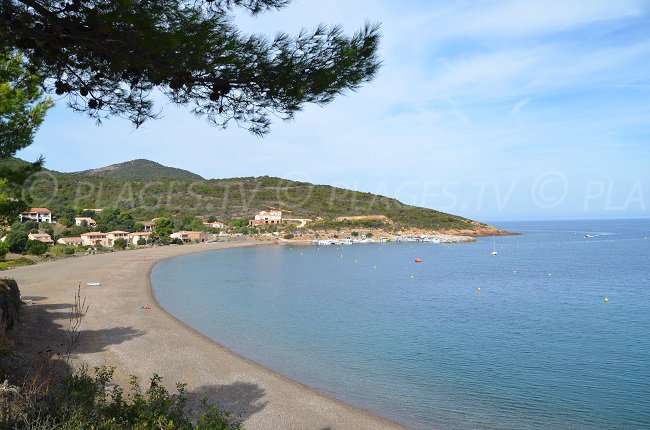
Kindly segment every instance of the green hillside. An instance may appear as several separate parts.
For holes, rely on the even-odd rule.
[[[80,172],[76,172],[83,175],[103,177],[131,179],[133,178],[148,179],[160,178],[173,179],[204,179],[199,175],[183,169],[165,166],[156,162],[144,159],[134,160]]]
[[[285,218],[310,218],[314,227],[321,225],[336,226],[335,218],[345,216],[383,215],[390,220],[384,223],[388,229],[400,230],[415,228],[435,230],[477,230],[490,229],[487,225],[456,216],[429,209],[408,205],[391,198],[324,185],[318,185],[265,176],[207,180],[172,177],[157,177],[162,171],[154,165],[149,172],[146,164],[136,159],[140,177],[121,177],[97,176],[96,171],[76,173],[48,172],[25,186],[32,197],[34,206],[44,206],[51,209],[55,216],[66,208],[91,208],[112,206],[130,210],[136,220],[144,220],[159,216],[212,216],[222,220],[230,220],[242,217],[251,217],[260,210],[283,209]],[[119,171],[128,173],[129,167],[120,167]],[[349,225],[359,221],[346,221],[341,223]],[[131,166],[130,161],[116,166]],[[372,224],[383,224],[374,220]]]

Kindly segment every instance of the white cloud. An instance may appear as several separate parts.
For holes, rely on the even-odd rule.
[[[605,0],[595,1],[573,0],[556,0],[534,1],[518,0],[496,1],[470,1],[453,2],[446,8],[434,8],[432,13],[421,15],[420,22],[432,21],[440,24],[431,27],[431,34],[437,34],[438,38],[459,37],[485,37],[490,38],[501,37],[516,38],[541,35],[570,29],[599,22],[623,19],[642,15],[647,10],[648,2],[643,0]]]
[[[531,98],[526,98],[516,103],[510,111],[509,113],[512,115],[517,115],[523,110],[525,106],[529,104],[531,100]]]

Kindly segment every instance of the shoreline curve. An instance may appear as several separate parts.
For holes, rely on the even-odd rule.
[[[115,367],[115,381],[123,385],[131,374],[137,376],[141,383],[157,372],[171,390],[178,381],[188,384],[186,389],[192,404],[196,406],[203,396],[242,420],[246,430],[279,429],[351,430],[356,429],[404,429],[401,425],[353,406],[276,372],[229,349],[195,330],[162,308],[156,299],[150,277],[151,270],[160,261],[182,255],[240,247],[262,245],[259,241],[242,241],[150,248],[71,258],[12,269],[7,273],[17,281],[23,296],[35,298],[34,305],[25,307],[23,321],[16,332],[17,348],[33,353],[61,343],[68,321],[69,306],[79,283],[91,307],[83,321],[81,341],[73,359],[74,364],[85,364],[89,367],[108,365]],[[102,281],[101,287],[89,287],[84,284],[91,281]],[[144,304],[151,304],[151,309],[140,309]]]

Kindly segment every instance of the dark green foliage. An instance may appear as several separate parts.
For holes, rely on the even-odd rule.
[[[325,104],[346,91],[353,90],[373,78],[379,67],[377,56],[379,34],[377,25],[368,25],[348,38],[338,26],[328,28],[322,25],[312,31],[305,30],[293,37],[281,32],[271,40],[265,36],[242,34],[234,25],[234,7],[244,8],[254,13],[282,7],[288,4],[289,0],[205,0],[152,0],[144,2],[133,0],[75,0],[67,3],[53,0],[5,0],[0,3],[0,49],[18,49],[24,52],[33,72],[47,78],[48,90],[66,98],[72,108],[86,113],[97,120],[115,115],[127,118],[138,126],[148,119],[158,117],[152,95],[162,92],[174,103],[188,107],[194,114],[206,116],[209,121],[224,127],[232,122],[259,135],[268,132],[272,116],[289,119],[307,103]]]
[[[78,216],[81,217],[91,218],[95,219],[97,217],[97,213],[93,210],[85,209],[87,210],[82,210]]]
[[[115,239],[113,243],[113,248],[116,250],[122,250],[126,248],[127,246],[127,241],[123,238],[117,238],[119,239]]]
[[[204,227],[201,221],[190,215],[186,215],[181,218],[174,219],[174,230],[177,231],[185,230],[188,231],[203,231]]]
[[[21,186],[28,176],[40,170],[42,163],[42,158],[32,164],[12,159],[17,151],[26,147],[32,143],[35,132],[44,119],[46,111],[53,105],[50,98],[42,98],[41,79],[26,67],[23,56],[10,46],[5,46],[2,40],[5,36],[0,28],[0,224],[5,225],[11,224],[29,203],[22,200]]]
[[[46,243],[36,240],[28,240],[26,244],[25,250],[28,254],[33,255],[40,255],[45,254],[48,250],[48,246]]]
[[[104,207],[100,215],[94,218],[97,224],[97,230],[105,232],[114,231],[118,230],[132,232],[135,224],[130,211],[122,210],[116,207]]]
[[[67,375],[56,381],[51,389],[32,393],[25,391],[13,396],[0,397],[0,405],[4,413],[0,413],[0,427],[9,429],[74,430],[98,429],[105,430],[149,429],[154,430],[242,430],[240,424],[226,414],[219,411],[213,406],[202,404],[196,424],[191,423],[184,384],[177,384],[176,393],[170,393],[162,383],[162,378],[155,374],[151,379],[147,389],[143,391],[135,377],[131,379],[129,394],[125,395],[122,387],[113,384],[113,368],[97,367],[94,377],[89,375],[85,368]]]
[[[154,224],[154,228],[151,237],[154,242],[165,244],[170,243],[171,241],[170,235],[174,232],[174,223],[172,219],[161,217],[156,220]]]
[[[9,251],[9,246],[6,241],[2,241],[1,243],[0,241],[0,260],[4,259]]]
[[[145,239],[141,237],[141,238],[138,239],[137,244],[137,245],[141,246],[146,245],[147,242],[146,239]]]
[[[53,105],[52,100],[48,98],[42,98],[41,78],[27,69],[23,56],[11,46],[6,46],[3,40],[0,43],[0,159],[6,159],[13,156],[17,151],[26,147],[32,143],[34,133],[43,120],[47,109]],[[4,32],[0,30],[0,40],[4,38]],[[0,17],[0,22],[5,20]],[[0,6],[0,12],[4,8]]]
[[[16,253],[21,253],[25,251],[28,239],[28,233],[24,231],[20,230],[13,230],[8,233],[7,239],[7,243],[11,252]]]
[[[69,228],[75,225],[75,217],[77,216],[75,210],[72,208],[66,207],[61,210],[55,214],[58,223],[64,226]],[[94,212],[93,215],[94,217]]]

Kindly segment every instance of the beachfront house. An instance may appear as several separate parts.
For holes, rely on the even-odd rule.
[[[106,246],[111,247],[113,247],[115,240],[120,239],[124,239],[128,244],[129,232],[123,231],[112,231],[107,233],[106,232],[106,237],[108,245]]]
[[[94,219],[89,217],[75,217],[75,225],[77,226],[81,226],[96,227],[96,223]]]
[[[258,213],[260,214],[255,215],[255,219],[249,221],[249,226],[255,226],[273,224],[278,224],[282,223],[282,211],[278,210],[273,210],[269,211],[262,211]]]
[[[108,241],[106,233],[98,232],[89,232],[81,235],[82,243],[85,246],[96,246],[100,245],[105,247],[109,247]]]
[[[170,237],[173,239],[179,239],[185,242],[205,242],[207,239],[207,233],[200,231],[180,231],[171,234]]]
[[[80,237],[67,237],[65,238],[60,238],[57,240],[57,244],[72,246],[79,246],[83,245],[83,239]]]
[[[20,214],[20,222],[31,221],[35,221],[39,223],[43,223],[44,222],[48,223],[52,223],[52,214],[50,210],[46,208],[30,208],[29,210],[25,211]]]
[[[31,233],[29,234],[28,235],[28,240],[31,240],[40,241],[49,245],[55,244],[54,243],[54,242],[49,234],[45,233]]]
[[[137,245],[138,242],[140,238],[144,239],[148,244],[150,242],[151,232],[152,231],[146,231],[142,232],[137,232],[129,233],[128,236],[128,244],[133,245]]]

